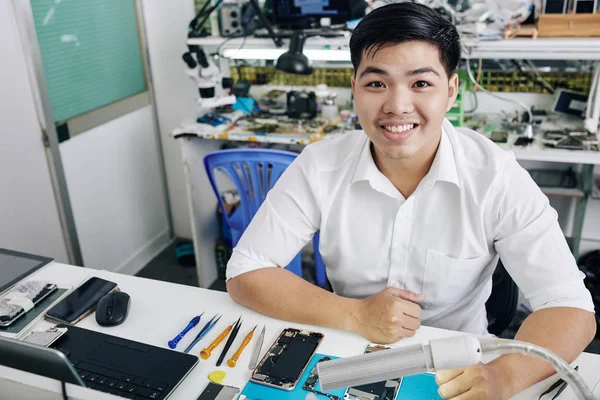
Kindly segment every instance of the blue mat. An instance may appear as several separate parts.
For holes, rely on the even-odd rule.
[[[246,396],[248,400],[269,400],[273,399],[282,400],[304,400],[309,392],[301,388],[307,379],[317,362],[324,357],[329,357],[336,360],[337,357],[316,353],[312,358],[304,372],[298,384],[295,389],[291,391],[287,391],[266,386],[250,382],[245,386],[241,394]],[[398,395],[396,400],[443,400],[438,394],[438,386],[435,381],[435,374],[425,373],[403,378]],[[338,389],[327,393],[335,395],[343,399],[346,389]],[[327,396],[315,395],[320,400],[328,400]],[[320,390],[320,382],[314,389]]]

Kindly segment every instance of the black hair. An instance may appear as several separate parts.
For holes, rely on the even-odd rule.
[[[367,55],[374,55],[380,48],[409,41],[424,41],[436,46],[440,54],[440,60],[449,78],[454,72],[460,59],[461,53],[460,38],[455,26],[436,11],[422,4],[408,2],[391,4],[380,7],[367,14],[356,27],[350,39],[350,47],[351,59],[356,75],[364,50]]]

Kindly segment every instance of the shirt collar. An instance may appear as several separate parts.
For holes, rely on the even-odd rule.
[[[456,134],[455,129],[448,120],[444,119],[439,147],[429,172],[425,177],[422,183],[425,190],[431,189],[436,181],[445,181],[460,186],[453,145],[452,136]],[[360,181],[369,181],[373,187],[380,186],[382,173],[378,169],[373,159],[371,152],[371,142],[367,137],[360,153],[359,158],[350,184]]]

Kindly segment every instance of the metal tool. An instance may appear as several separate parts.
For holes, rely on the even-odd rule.
[[[168,346],[172,349],[175,349],[179,341],[193,328],[198,324],[204,312],[203,313],[193,318],[184,329],[184,330],[180,333],[173,339],[168,342]]]
[[[258,364],[261,351],[264,340],[264,338],[266,330],[266,325],[264,325],[260,335],[258,338],[254,348],[253,351],[248,367],[251,370],[255,369]]]
[[[220,366],[224,359],[231,346],[237,335],[241,327],[242,322],[240,317],[234,326],[230,335],[225,345],[223,350],[220,355],[216,364],[216,366]]]
[[[237,361],[239,358],[242,352],[250,341],[251,341],[254,332],[257,326],[257,324],[246,336],[238,349],[231,358],[227,361],[227,365],[232,368],[236,366]]]
[[[188,353],[213,327],[218,322],[222,315],[217,316],[216,314],[212,319],[207,322],[207,323],[201,330],[196,337],[184,351],[184,353]]]
[[[234,326],[234,324],[230,325],[218,336],[214,340],[209,346],[200,351],[200,357],[203,359],[207,359],[210,357],[212,350],[221,343],[224,338],[230,333]],[[238,318],[238,320],[235,324],[240,320]]]

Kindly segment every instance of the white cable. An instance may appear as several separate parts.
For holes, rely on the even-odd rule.
[[[477,82],[473,76],[470,66],[470,59],[465,55],[464,57],[466,61],[467,71],[469,77],[472,83],[478,88],[483,91],[487,93],[491,96],[501,100],[515,104],[523,108],[528,114],[529,122],[526,128],[525,135],[530,138],[533,136],[532,124],[533,122],[533,116],[530,107],[521,102],[510,99],[493,93],[486,89]]]
[[[544,348],[530,343],[520,341],[501,339],[482,339],[480,343],[484,353],[490,351],[498,351],[502,354],[515,353],[525,354],[537,357],[546,361],[553,365],[561,378],[568,383],[579,399],[586,400],[596,400],[596,399],[589,388],[577,372],[572,368],[561,358]]]

